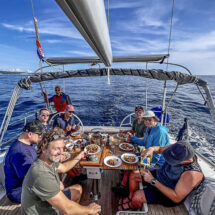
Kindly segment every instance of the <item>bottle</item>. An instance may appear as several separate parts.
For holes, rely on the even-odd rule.
[[[145,157],[144,160],[141,156],[141,166],[150,166],[150,164],[151,160],[150,157]]]

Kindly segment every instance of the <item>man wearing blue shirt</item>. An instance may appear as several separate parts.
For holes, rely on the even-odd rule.
[[[38,144],[41,139],[43,131],[43,128],[41,124],[38,120],[36,120],[26,124],[20,137],[11,146],[6,156],[5,161],[4,169],[5,175],[5,184],[7,197],[13,202],[20,203],[21,201],[21,195],[22,185],[24,178],[27,173],[27,172],[31,165],[37,157],[35,146],[37,146],[34,144]]]
[[[58,117],[54,120],[53,127],[56,128],[56,127],[59,128],[63,129],[66,133],[67,135],[75,131],[79,130],[80,126],[79,125],[75,125],[73,113],[75,112],[75,109],[73,105],[67,105],[65,110],[65,114]]]

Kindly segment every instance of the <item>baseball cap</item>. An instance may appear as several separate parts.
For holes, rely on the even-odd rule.
[[[43,133],[44,131],[43,127],[40,121],[39,120],[36,120],[32,121],[26,124],[23,129],[23,132],[28,132],[39,133]]]
[[[136,106],[135,108],[135,112],[138,111],[143,111],[144,110],[142,106]]]

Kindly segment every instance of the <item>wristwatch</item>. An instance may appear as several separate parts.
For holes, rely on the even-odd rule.
[[[150,184],[154,186],[157,180],[156,178],[153,178],[150,183]]]

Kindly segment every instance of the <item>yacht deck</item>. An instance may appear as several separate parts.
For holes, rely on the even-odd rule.
[[[120,197],[116,196],[112,191],[111,193],[111,187],[116,185],[119,181],[119,177],[120,175],[119,171],[113,170],[105,170],[102,174],[102,178],[100,181],[99,187],[101,194],[101,198],[96,202],[101,205],[102,209],[101,215],[115,215],[117,211],[117,206],[119,198]],[[148,205],[149,211],[145,214],[148,215],[188,215],[188,213],[184,205],[182,205],[175,207],[171,207],[167,208],[159,205]],[[4,196],[0,201],[0,214],[3,215],[16,215],[21,214],[21,205],[19,204],[13,204],[8,200],[6,196]],[[83,187],[84,192],[82,196],[81,203],[83,205],[88,205],[88,204],[93,201],[90,199],[90,193],[92,186],[92,179],[89,179],[82,182],[81,183]],[[69,185],[70,183],[70,178],[67,177],[67,180],[65,181],[65,185]],[[128,213],[124,212],[125,213],[120,213],[120,215],[128,215]],[[131,214],[136,215],[137,215],[135,211]]]

